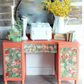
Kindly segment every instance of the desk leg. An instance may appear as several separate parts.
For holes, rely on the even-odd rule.
[[[55,69],[54,67],[55,75],[56,78],[57,76],[57,72],[56,74],[57,70],[57,53],[55,53],[54,58],[54,65]]]
[[[58,84],[61,84],[61,81],[58,80]]]
[[[24,80],[23,81],[22,79],[21,84],[24,84]]]
[[[4,84],[7,84],[7,81],[5,79]]]
[[[24,58],[25,62],[24,60],[25,64],[24,62],[25,65],[24,68],[25,66],[25,78],[27,76],[26,73],[26,53],[24,53],[25,60]]]
[[[75,80],[75,84],[78,84],[78,82],[79,81]]]

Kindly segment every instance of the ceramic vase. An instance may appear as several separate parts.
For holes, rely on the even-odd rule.
[[[14,18],[14,11],[15,5],[12,5],[11,8],[11,23],[13,26],[15,21]]]
[[[22,40],[28,40],[28,36],[27,38],[26,34],[27,22],[27,17],[24,17],[22,18],[23,22],[23,35]]]
[[[55,33],[64,33],[64,17],[55,16],[54,25],[53,23],[53,28],[55,31]]]

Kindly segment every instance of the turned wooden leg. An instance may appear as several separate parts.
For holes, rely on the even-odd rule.
[[[61,80],[58,80],[58,84],[61,84]]]
[[[24,54],[25,60],[25,78],[27,76],[26,71],[26,54]]]
[[[5,79],[4,84],[7,84],[7,81]]]
[[[75,84],[78,84],[78,81],[76,79]]]
[[[22,79],[21,84],[24,84],[24,80],[23,81]]]

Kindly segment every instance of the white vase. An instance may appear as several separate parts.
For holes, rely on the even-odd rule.
[[[15,5],[10,6],[11,8],[11,23],[13,26],[15,22],[14,17],[14,11]]]
[[[28,40],[28,36],[27,38],[26,34],[27,22],[27,17],[24,17],[22,18],[23,22],[23,35],[22,40]]]
[[[57,26],[57,16],[53,16],[55,17],[53,25],[53,30],[56,34]]]
[[[54,24],[53,25],[53,29],[55,29],[55,33],[64,33],[64,17],[55,16]]]

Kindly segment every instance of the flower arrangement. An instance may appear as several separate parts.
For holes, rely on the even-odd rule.
[[[66,17],[68,15],[69,11],[71,11],[73,7],[76,7],[71,5],[72,3],[72,1],[68,0],[64,0],[62,1],[58,0],[54,0],[52,3],[51,0],[47,0],[43,3],[42,8],[46,7],[47,10],[52,11],[50,12],[57,16],[62,17]]]

